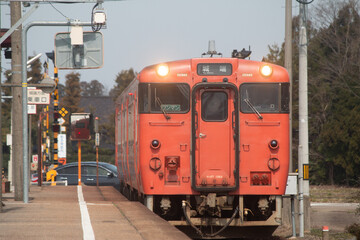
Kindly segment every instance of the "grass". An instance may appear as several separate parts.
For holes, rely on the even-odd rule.
[[[345,240],[354,239],[354,236],[349,233],[345,232],[331,232],[330,230],[329,235],[329,239],[332,240]],[[303,238],[309,240],[316,239],[322,239],[322,229],[311,229],[311,231],[309,234],[305,234],[305,238]]]
[[[311,202],[320,202],[325,203],[329,202],[334,203],[359,203],[360,201],[360,190],[359,188],[355,188],[339,186],[311,186],[310,189],[310,198]]]
[[[311,202],[332,203],[360,203],[360,188],[355,188],[339,186],[319,186],[311,185],[310,188],[310,198]],[[329,231],[329,240],[346,240],[355,239],[354,236],[345,230],[344,232],[339,232]],[[309,233],[305,232],[305,237],[300,239],[309,240],[322,240],[322,229],[318,229],[312,228]],[[353,226],[354,231],[357,231],[358,226]]]

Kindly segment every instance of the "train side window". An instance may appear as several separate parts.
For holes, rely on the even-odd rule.
[[[285,113],[289,113],[290,111],[290,106],[289,108],[290,100],[290,83],[282,83],[281,86],[281,112]]]
[[[146,83],[140,83],[139,86],[139,95],[138,99],[139,111],[141,113],[148,113],[150,112],[149,105],[148,96],[149,98],[148,89],[148,88],[150,84]]]
[[[226,93],[221,91],[205,91],[201,96],[201,116],[204,121],[226,121],[228,117],[228,97]]]
[[[190,88],[188,84],[184,83],[139,83],[139,113],[163,113],[164,110],[167,113],[185,113],[189,111]]]
[[[240,99],[241,103],[240,107],[242,113],[252,113],[255,111],[251,108],[255,108],[259,113],[289,113],[289,83],[245,83],[240,86]]]

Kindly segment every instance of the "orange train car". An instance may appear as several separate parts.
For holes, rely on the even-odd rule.
[[[260,233],[271,234],[281,223],[282,196],[285,192],[289,162],[289,77],[287,71],[281,66],[238,58],[209,57],[169,62],[145,67],[117,99],[115,125],[116,158],[121,184],[120,191],[130,199],[141,201],[152,211],[180,228],[191,227],[193,233],[198,237],[231,236],[235,233],[242,236]]]

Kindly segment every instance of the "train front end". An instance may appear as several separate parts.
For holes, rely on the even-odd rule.
[[[135,187],[147,207],[173,224],[179,227],[191,226],[195,234],[205,237],[222,236],[233,236],[234,232],[243,236],[251,232],[258,233],[258,231],[238,231],[239,227],[248,228],[261,227],[270,233],[281,224],[281,197],[285,191],[289,161],[289,78],[285,69],[275,65],[235,58],[200,58],[173,62],[147,67],[139,74],[138,93],[138,156],[138,168],[134,170],[139,183]]]

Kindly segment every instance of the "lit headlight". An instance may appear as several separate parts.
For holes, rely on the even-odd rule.
[[[261,75],[265,77],[269,77],[272,73],[273,71],[272,67],[268,65],[263,65],[262,67],[261,65],[260,71]]]
[[[157,74],[162,77],[167,76],[169,72],[169,67],[166,65],[159,65],[156,70],[157,70]]]

